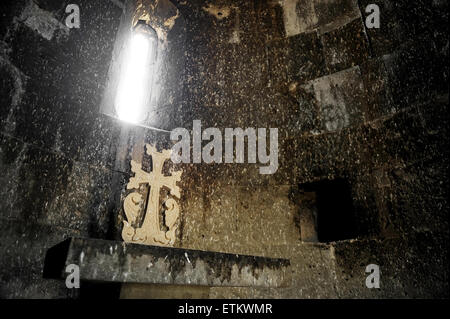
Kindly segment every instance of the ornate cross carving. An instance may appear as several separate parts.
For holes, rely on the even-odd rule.
[[[179,199],[180,197],[180,188],[175,184],[181,180],[182,171],[178,171],[172,172],[170,176],[164,176],[162,171],[165,161],[169,159],[171,155],[171,150],[165,150],[159,152],[152,146],[146,143],[146,153],[152,157],[152,171],[148,173],[142,169],[141,164],[135,161],[131,160],[131,169],[135,176],[131,177],[127,185],[127,189],[134,189],[135,191],[129,194],[124,201],[124,209],[127,220],[124,220],[124,226],[122,232],[122,237],[124,241],[129,242],[156,245],[170,246],[174,244],[175,240],[175,233],[178,226],[177,222],[179,218],[179,207],[177,201],[172,198],[167,199],[163,204],[165,208],[164,213],[164,219],[160,220],[160,191],[163,187],[168,189],[171,195]],[[137,226],[138,220],[142,212],[144,212],[144,218],[141,228]],[[143,188],[149,189],[148,199],[139,191]],[[168,230],[161,230],[161,224],[165,224]]]

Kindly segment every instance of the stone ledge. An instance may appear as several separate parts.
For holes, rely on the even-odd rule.
[[[281,287],[290,285],[289,260],[214,252],[166,247],[152,246],[96,239],[70,238],[48,250],[44,270],[44,277],[51,278],[66,278],[65,267],[70,264],[77,264],[80,268],[80,279],[84,281],[155,284],[186,285],[252,287]]]

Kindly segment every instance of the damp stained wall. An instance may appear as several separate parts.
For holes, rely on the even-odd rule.
[[[447,32],[448,6],[446,1],[287,0],[281,1],[189,1],[173,1],[185,21],[184,71],[172,81],[182,88],[182,97],[162,108],[152,124],[161,128],[192,127],[192,119],[202,120],[202,127],[279,128],[279,169],[274,175],[260,175],[255,164],[183,164],[181,223],[175,245],[179,247],[291,259],[292,285],[284,288],[201,288],[201,297],[349,298],[412,297],[448,297],[448,45]],[[108,73],[124,7],[121,1],[2,1],[0,32],[0,109],[0,298],[22,297],[77,297],[76,292],[68,291],[63,282],[41,278],[45,251],[69,236],[77,236],[120,240],[122,221],[121,203],[130,173],[129,160],[141,160],[145,141],[166,149],[172,145],[167,134],[127,125],[100,112],[100,106],[108,81]],[[354,239],[333,243],[303,243],[298,218],[302,210],[299,184],[343,177],[349,182],[355,211],[356,235]],[[370,290],[365,287],[365,265],[378,263],[382,270],[382,290]],[[370,3],[379,4],[382,14],[381,30],[369,30],[364,27],[365,7]],[[67,3],[78,3],[81,13],[81,28],[68,30],[64,24]],[[187,296],[191,290],[177,287],[168,295]]]

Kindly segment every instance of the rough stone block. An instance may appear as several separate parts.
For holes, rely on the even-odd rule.
[[[71,238],[49,250],[46,259],[46,264],[51,268],[46,268],[46,276],[63,276],[66,265],[75,264],[80,267],[80,279],[87,281],[164,284],[215,286],[255,286],[276,287],[288,284],[290,279],[286,271],[290,261],[284,259],[277,259],[203,251],[143,245],[92,239]]]
[[[366,101],[364,94],[364,85],[361,76],[360,70],[357,66],[340,72],[311,81],[315,94],[316,99],[320,107],[320,116],[324,130],[331,132],[337,131],[346,127],[363,123],[365,119]]]
[[[80,236],[79,232],[73,230],[21,221],[17,221],[0,219],[0,231],[5,236],[0,244],[0,269],[0,298],[66,298],[77,297],[77,292],[68,290],[62,281],[43,278],[44,261],[46,250],[70,236]]]
[[[336,269],[338,294],[340,298],[448,298],[448,267],[443,266],[448,262],[445,246],[445,236],[440,238],[432,236],[427,232],[403,239],[369,240],[340,242],[333,245],[336,262]],[[377,264],[380,268],[380,289],[370,289],[366,287],[366,278],[369,274],[364,271],[369,264]]]
[[[317,32],[313,32],[301,34],[288,38],[288,67],[289,81],[291,82],[296,81],[302,84],[306,81],[320,77],[325,75],[326,70],[325,61],[322,44],[319,39]]]
[[[355,0],[313,0],[314,6],[318,21],[318,26],[321,33],[325,33],[345,25],[357,18],[361,16],[357,1]]]
[[[323,50],[328,71],[331,73],[337,72],[362,63],[367,60],[369,55],[368,44],[364,31],[363,25],[359,17],[346,25],[321,35],[321,40],[323,44]]]

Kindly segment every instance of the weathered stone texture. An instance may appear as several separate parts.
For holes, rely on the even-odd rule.
[[[80,268],[80,280],[123,283],[162,284],[206,286],[265,287],[282,287],[290,284],[289,260],[232,254],[227,254],[215,251],[207,251],[143,245],[139,244],[95,239],[71,238],[53,247],[48,252],[45,262],[60,265],[51,270],[45,269],[45,275],[51,277],[64,278],[65,267],[72,264],[77,264]]]
[[[169,130],[176,127],[192,128],[192,119],[202,120],[202,127],[279,128],[279,169],[274,175],[259,175],[258,164],[180,164],[183,170],[180,225],[175,247],[291,259],[292,280],[288,288],[206,288],[196,295],[215,297],[333,298],[338,297],[448,297],[448,113],[448,5],[446,1],[264,0],[187,0],[175,3],[185,21],[184,38],[168,39],[184,70],[168,69],[164,96],[171,96],[170,86],[177,87],[174,101],[169,98],[155,111],[152,126]],[[0,249],[0,297],[70,297],[60,283],[41,279],[45,250],[70,235],[118,240],[122,227],[121,202],[126,194],[125,185],[131,173],[129,163],[131,159],[142,161],[144,143],[156,144],[158,149],[171,147],[168,133],[128,125],[101,113],[99,109],[108,80],[108,73],[123,10],[115,1],[78,1],[81,12],[81,29],[64,29],[65,6],[69,1],[21,1],[2,1],[0,29],[0,227],[3,231]],[[298,222],[302,206],[297,195],[299,184],[343,177],[350,183],[357,237],[352,240],[334,243],[302,243]],[[365,265],[378,262],[382,268],[382,289],[375,291],[364,288]],[[381,29],[367,29],[364,24],[368,3],[377,3],[381,10]],[[51,29],[42,29],[32,21],[40,21]]]

